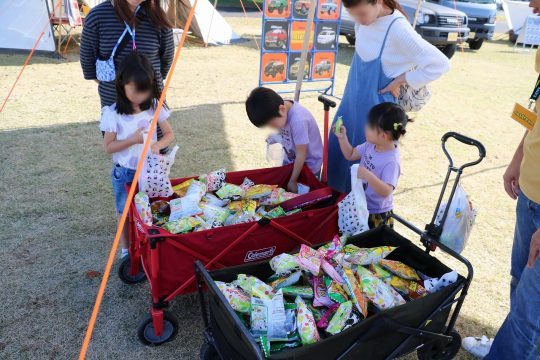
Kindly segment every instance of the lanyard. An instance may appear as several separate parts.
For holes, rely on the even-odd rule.
[[[535,84],[534,90],[533,91],[530,97],[530,101],[529,108],[535,103],[540,96],[540,74]]]
[[[126,29],[130,34],[132,38],[132,49],[135,50],[136,48],[136,29],[134,25],[133,30],[126,21],[124,21],[126,28]],[[135,10],[134,15],[136,15],[140,8],[140,4]]]

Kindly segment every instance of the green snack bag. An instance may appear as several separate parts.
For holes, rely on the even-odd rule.
[[[348,301],[348,297],[345,291],[341,285],[329,277],[325,277],[325,283],[327,287],[327,293],[330,299],[335,302],[340,304],[345,302]]]
[[[243,192],[242,188],[240,186],[228,183],[224,183],[218,191],[216,191],[216,195],[221,199],[238,199],[242,196]]]
[[[384,281],[386,281],[392,278],[393,274],[380,266],[381,265],[373,264],[374,263],[370,264],[370,270],[380,279]]]
[[[340,305],[338,309],[330,321],[326,331],[331,334],[334,335],[342,331],[343,327],[344,327],[346,322],[349,318],[352,310],[352,301],[346,301]]]
[[[323,309],[324,308],[317,308],[312,305],[313,304],[308,303],[307,305],[309,309],[312,313],[316,322],[318,323],[324,316],[325,312]]]
[[[282,290],[284,295],[291,296],[299,296],[306,299],[311,299],[315,296],[314,295],[313,289],[309,286],[285,286],[287,287],[282,287],[281,290]]]
[[[260,336],[258,340],[258,342],[259,342],[265,358],[268,358],[270,355],[270,348],[271,344],[267,337],[268,336]]]
[[[237,279],[234,283],[241,288],[246,292],[252,296],[255,296],[262,299],[270,299],[274,296],[274,292],[271,286],[268,285],[255,277],[242,274],[238,274]]]
[[[340,132],[341,126],[343,125],[343,121],[342,116],[339,116],[334,125],[334,133],[339,134]]]
[[[215,281],[216,285],[225,297],[231,306],[234,310],[240,313],[249,313],[250,311],[251,304],[249,295],[239,288],[232,284],[226,283],[219,281]]]
[[[300,271],[297,271],[290,274],[283,274],[283,276],[277,279],[270,283],[270,284],[275,290],[279,290],[281,288],[294,285],[300,281],[301,273]]]
[[[276,342],[270,343],[270,353],[273,354],[281,351],[286,349],[295,348],[300,346],[303,344],[298,340],[293,340],[295,341],[283,342]]]
[[[285,211],[279,206],[269,211],[265,216],[271,219],[272,219],[287,215]]]

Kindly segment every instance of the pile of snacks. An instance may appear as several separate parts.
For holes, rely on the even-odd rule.
[[[286,212],[278,205],[299,195],[288,192],[276,185],[256,184],[246,177],[240,186],[226,182],[225,168],[201,176],[197,179],[187,180],[173,187],[175,198],[168,201],[162,200],[156,200],[150,203],[148,196],[143,192],[139,192],[134,199],[138,214],[147,226],[155,225],[175,234],[197,231],[260,220],[262,217],[275,218],[301,211],[300,209]]]
[[[271,259],[270,266],[275,273],[264,281],[253,276],[242,274],[237,274],[237,279],[230,283],[216,281],[216,284],[244,325],[248,328],[267,356],[285,349],[311,344],[346,330],[377,311],[391,308],[425,296],[429,293],[424,286],[420,276],[414,269],[400,262],[384,259],[397,247],[383,246],[368,248],[360,248],[351,244],[346,244],[346,239],[336,236],[333,241],[316,250],[302,244],[299,253],[294,255],[284,253]]]

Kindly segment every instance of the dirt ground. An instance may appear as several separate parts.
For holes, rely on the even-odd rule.
[[[109,172],[112,163],[101,147],[101,136],[98,130],[99,104],[95,83],[83,80],[76,48],[63,60],[35,56],[28,67],[6,108],[0,115],[0,225],[1,261],[0,359],[73,359],[78,353],[115,230]],[[484,162],[466,172],[463,182],[479,211],[477,222],[464,255],[474,264],[475,277],[458,322],[458,329],[463,336],[482,334],[493,336],[508,311],[509,262],[514,220],[514,203],[503,192],[502,175],[524,130],[508,118],[514,102],[526,100],[535,77],[532,52],[516,53],[507,41],[487,42],[478,53],[467,50],[454,55],[451,72],[433,85],[433,99],[412,125],[402,143],[403,174],[396,194],[396,211],[421,226],[429,221],[447,164],[440,148],[440,135],[451,130],[479,139],[486,145],[488,155]],[[235,30],[251,41],[233,46],[203,48],[192,44],[184,49],[167,97],[173,110],[172,123],[181,149],[172,173],[174,177],[197,174],[222,167],[232,170],[266,167],[264,140],[265,134],[249,124],[244,112],[243,100],[256,84],[260,56],[251,36],[260,33],[260,19],[228,18]],[[156,348],[143,347],[136,338],[137,323],[148,313],[150,302],[148,285],[126,286],[112,273],[88,354],[88,359],[196,359],[201,341],[202,323],[196,296],[176,298],[171,309],[180,319],[181,328],[175,341]],[[24,56],[2,54],[0,58],[0,95],[4,97],[24,60]],[[335,94],[342,95],[353,49],[343,42],[340,47]],[[322,123],[322,109],[313,94],[305,94],[301,100]],[[458,160],[476,157],[476,152],[452,146]],[[461,267],[443,256],[444,261],[462,271]],[[468,358],[460,352],[459,359]]]

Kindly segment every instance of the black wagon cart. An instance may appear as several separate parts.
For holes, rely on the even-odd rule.
[[[422,246],[418,246],[388,226],[384,225],[349,238],[346,243],[365,248],[383,246],[398,247],[386,259],[399,261],[432,278],[439,278],[452,270],[435,257],[433,252],[438,248],[463,264],[467,272],[458,275],[457,281],[423,297],[389,309],[378,311],[348,329],[310,345],[285,350],[269,355],[269,359],[323,360],[334,359],[392,359],[416,351],[419,359],[450,360],[460,350],[461,338],[454,328],[473,277],[473,268],[468,260],[443,244],[439,240],[450,206],[447,206],[439,226],[435,221],[449,188],[448,204],[450,204],[464,169],[480,163],[485,156],[484,146],[478,141],[450,131],[442,137],[442,148],[450,163],[432,220],[425,230],[421,230],[398,215],[394,215],[395,220],[419,235]],[[241,273],[265,279],[274,274],[267,261],[212,271],[208,271],[197,261],[195,270],[205,328],[203,345],[201,349],[201,359],[265,359],[264,353],[216,285],[215,281],[231,282]],[[456,167],[446,145],[448,139],[454,139],[464,144],[475,146],[479,152],[479,159]],[[456,178],[452,186],[448,186],[452,173]]]

